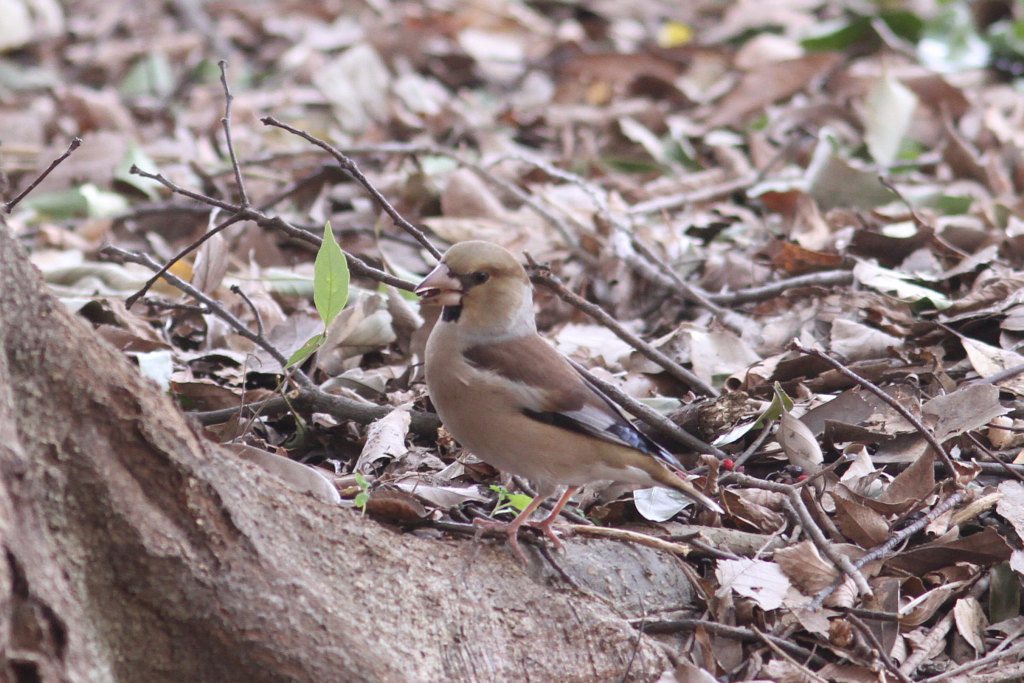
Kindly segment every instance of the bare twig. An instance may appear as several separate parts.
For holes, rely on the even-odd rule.
[[[787,494],[789,499],[783,499],[782,505],[796,522],[800,524],[812,542],[835,566],[852,579],[861,595],[873,596],[873,592],[865,577],[853,564],[848,557],[837,551],[824,535],[805,506],[797,489],[791,487]]]
[[[20,193],[12,200],[4,204],[5,211],[9,214],[15,207],[21,201],[32,191],[58,166],[82,145],[82,139],[78,137],[74,137],[71,141],[66,151],[51,162],[49,166],[40,174]]]
[[[288,361],[280,351],[264,337],[253,332],[241,321],[227,310],[217,301],[183,280],[168,272],[162,276],[172,285],[203,304],[213,313],[225,321],[239,334],[262,348],[280,363],[283,372],[293,377],[299,386],[311,390],[316,388],[312,380],[298,368],[287,369]],[[160,265],[148,255],[128,251],[109,245],[103,248],[103,253],[156,270],[160,270]]]
[[[814,681],[817,683],[828,683],[827,679],[820,676],[795,659],[791,655],[778,645],[776,641],[769,638],[767,634],[754,626],[752,629],[759,639],[763,642],[774,652],[780,657],[791,664],[803,674],[806,680]]]
[[[589,525],[572,524],[567,527],[573,532],[585,535],[596,536],[631,542],[648,547],[673,553],[685,557],[692,551],[691,547],[684,544],[669,541],[650,535],[618,528]]]
[[[438,260],[442,255],[439,249],[433,245],[422,231],[404,218],[364,175],[353,160],[336,147],[306,132],[279,121],[273,117],[268,116],[260,119],[263,124],[281,128],[319,147],[333,156],[341,168],[369,193],[381,208],[390,216],[394,223],[412,236]]]
[[[527,258],[533,271],[531,278],[535,283],[545,286],[566,302],[598,321],[639,352],[662,367],[666,372],[680,381],[711,396],[718,396],[719,392],[688,370],[684,368],[664,354],[626,329],[604,310],[571,292],[549,269],[539,266],[528,253]]]
[[[322,238],[311,232],[297,227],[277,216],[270,216],[259,210],[252,207],[245,207],[189,190],[180,186],[161,175],[147,172],[133,165],[131,172],[139,176],[155,180],[174,192],[209,206],[220,208],[232,214],[240,220],[251,220],[262,228],[276,231],[319,247]],[[407,291],[415,291],[416,284],[372,267],[357,257],[348,252],[344,252],[350,271],[354,276],[363,277],[394,286]]]
[[[290,406],[307,413],[319,412],[326,413],[343,420],[350,420],[362,424],[368,424],[385,416],[395,409],[391,405],[375,405],[324,392],[318,389],[312,390],[300,389],[298,394],[289,400],[281,396],[275,396],[266,400],[218,410],[187,413],[204,425],[220,424],[239,414],[259,411],[275,413],[284,410],[288,410]],[[413,433],[427,438],[436,437],[440,422],[436,414],[420,411],[411,411],[412,418],[410,428]]]
[[[225,134],[226,143],[242,206],[248,207],[250,203],[245,187],[243,177],[234,148],[230,125],[231,109],[233,98],[227,80],[227,61],[222,59],[218,63],[220,70],[220,76],[225,98],[225,113],[221,121]]]
[[[677,425],[665,416],[631,397],[613,384],[603,381],[581,365],[570,358],[566,359],[589,381],[629,413],[645,423],[662,436],[679,442],[698,452],[714,454],[721,459],[729,455],[715,446],[699,439]]]
[[[795,644],[791,641],[767,634],[759,634],[750,629],[722,624],[713,621],[701,619],[676,619],[678,620],[654,621],[648,622],[642,630],[647,633],[676,633],[682,631],[690,631],[702,628],[708,632],[716,635],[748,642],[755,642],[764,639],[770,640],[776,646],[794,656],[818,666],[824,666],[826,662],[822,657]]]
[[[957,491],[935,506],[930,512],[898,532],[884,543],[877,546],[853,562],[853,566],[859,569],[869,563],[887,556],[892,550],[963,500],[964,491]],[[821,590],[808,605],[808,609],[818,609],[826,598],[834,592],[842,583],[842,577],[840,577],[829,586]]]
[[[264,336],[265,331],[261,314],[255,305],[236,283],[230,286],[230,291],[237,295],[246,303],[254,317],[257,325],[257,334],[260,336]]]
[[[964,382],[962,386],[971,386],[977,384],[993,384],[998,385],[999,383],[1018,376],[1024,372],[1024,363],[1016,365],[984,377],[980,377]]]
[[[237,214],[231,216],[189,244],[172,257],[168,261],[158,268],[156,272],[138,291],[126,298],[125,303],[126,307],[130,309],[139,299],[147,293],[152,286],[172,268],[175,264],[189,253],[217,234],[241,220]]]
[[[845,617],[868,641],[871,645],[874,651],[890,673],[899,678],[902,683],[912,683],[912,680],[900,670],[898,665],[894,662],[873,631],[856,615],[850,611],[846,611]]]
[[[908,676],[912,676],[919,665],[927,660],[935,645],[941,642],[952,627],[955,620],[955,614],[953,610],[949,610],[928,632],[924,638],[900,667],[901,672]],[[982,575],[968,594],[979,599],[988,587],[990,580],[989,575]],[[971,664],[980,660],[972,660]],[[940,675],[936,679],[945,678]]]
[[[738,468],[744,464],[749,458],[753,456],[771,433],[772,431],[772,422],[767,422],[761,432],[755,439],[734,461],[734,469]]]
[[[929,429],[905,407],[875,384],[857,374],[838,361],[823,352],[805,347],[799,341],[794,340],[793,347],[806,355],[823,360],[841,373],[849,378],[878,397],[895,410],[915,428],[936,452],[942,461],[949,476],[956,480],[956,470],[950,455],[936,438],[933,432]]]
[[[846,270],[820,272],[797,276],[765,285],[736,291],[716,294],[708,294],[707,298],[714,303],[725,306],[764,301],[778,296],[791,288],[816,286],[823,287],[842,286],[851,284],[854,280],[853,272]]]
[[[704,308],[719,318],[722,324],[737,334],[752,331],[755,323],[744,316],[723,307],[710,300],[708,293],[684,281],[677,272],[673,269],[646,244],[634,234],[632,241],[639,254],[655,265],[673,284],[673,288],[687,300]],[[641,266],[637,259],[628,259],[632,266]]]
[[[741,190],[745,190],[754,185],[759,179],[759,174],[753,174],[739,178],[732,179],[716,185],[700,188],[670,196],[657,198],[636,204],[629,208],[629,213],[635,215],[639,214],[654,213],[686,205],[709,201],[728,195]]]
[[[971,433],[967,433],[967,436],[978,450],[994,461],[1012,478],[1020,482],[1024,482],[1024,476],[1007,463],[997,454],[984,446],[978,437]]]

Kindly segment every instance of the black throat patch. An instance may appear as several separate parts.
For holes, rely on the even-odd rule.
[[[461,314],[462,306],[445,306],[442,308],[441,319],[445,322],[457,322]]]

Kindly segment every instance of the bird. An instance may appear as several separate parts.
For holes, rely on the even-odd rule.
[[[511,252],[494,242],[471,240],[453,244],[415,290],[424,305],[441,305],[440,316],[428,337],[424,355],[427,392],[445,429],[466,449],[499,470],[527,478],[537,489],[537,496],[510,522],[475,520],[478,527],[504,530],[515,553],[527,562],[516,537],[523,524],[539,529],[559,548],[565,547],[552,527],[563,507],[582,485],[605,480],[648,487],[659,486],[675,490],[719,513],[719,505],[669,468],[666,463],[676,464],[673,456],[637,429],[625,416],[621,409],[538,333],[533,305],[533,288],[525,269]],[[545,519],[536,523],[527,521],[535,510],[563,486],[567,487]]]

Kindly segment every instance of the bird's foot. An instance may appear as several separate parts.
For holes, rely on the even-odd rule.
[[[510,522],[504,522],[496,520],[478,518],[473,520],[473,526],[477,528],[479,534],[487,531],[503,533],[507,535],[509,545],[524,564],[529,564],[528,560],[521,548],[518,542],[518,530],[522,525],[522,521],[518,518]]]
[[[558,515],[556,513],[539,522],[526,522],[525,525],[541,531],[552,541],[557,549],[564,550],[565,546],[558,534],[553,527],[554,522]]]

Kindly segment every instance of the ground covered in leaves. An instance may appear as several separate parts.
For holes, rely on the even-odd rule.
[[[693,511],[656,491],[616,499],[593,490],[580,500],[575,529],[597,523],[635,541],[684,552],[701,578],[701,608],[688,616],[650,614],[637,628],[693,633],[678,658],[716,678],[804,680],[1008,680],[1024,676],[1020,593],[1024,564],[1024,351],[1024,111],[1019,6],[1009,2],[865,4],[799,1],[719,3],[438,1],[157,3],[15,2],[0,26],[0,161],[9,223],[61,298],[179,399],[210,435],[323,499],[397,523],[460,531],[477,515],[513,513],[529,484],[504,480],[439,432],[421,381],[422,315],[410,290],[448,244],[470,238],[498,241],[532,263],[543,335],[619,393],[630,412],[700,473],[699,485],[722,502],[724,515]],[[346,258],[314,264],[327,222]],[[69,147],[78,147],[23,199],[18,194]],[[729,546],[729,532],[755,533],[756,542]]]

